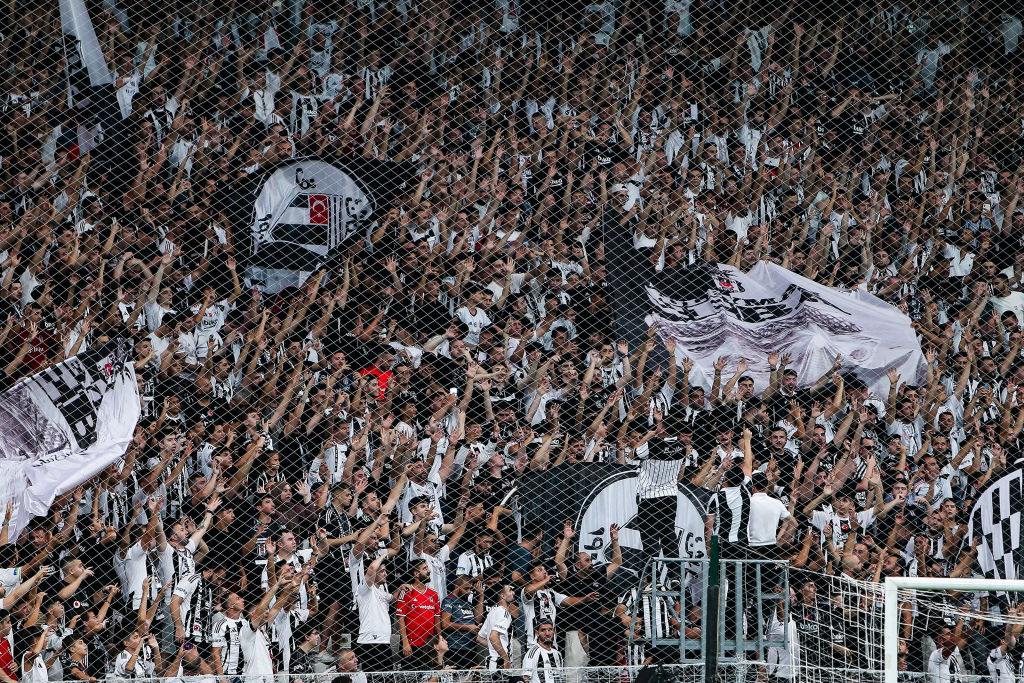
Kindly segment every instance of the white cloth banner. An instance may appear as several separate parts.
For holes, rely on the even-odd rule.
[[[768,386],[770,373],[767,355],[774,350],[791,355],[789,367],[797,372],[800,386],[810,386],[830,369],[837,356],[842,356],[841,372],[852,372],[867,384],[875,396],[886,396],[890,385],[885,372],[896,367],[905,383],[922,383],[926,373],[926,363],[909,318],[897,309],[861,288],[851,291],[824,286],[772,263],[759,262],[747,274],[731,266],[704,264],[665,270],[652,276],[646,288],[653,312],[647,318],[647,324],[656,326],[662,336],[675,338],[677,362],[688,356],[694,364],[689,383],[710,387],[714,372],[713,363],[720,357],[727,358],[723,382],[731,376],[743,358],[759,392]]]
[[[129,361],[132,348],[129,339],[114,339],[24,379],[0,396],[0,510],[13,501],[14,509],[9,537],[13,541],[33,516],[46,515],[56,496],[73,489],[118,460],[131,442],[140,414],[140,402],[133,364]]]
[[[66,45],[69,64],[75,64],[70,54],[73,47],[81,64],[86,68],[92,86],[107,84],[113,81],[97,39],[93,25],[83,0],[60,0],[60,10],[62,30],[65,34],[65,41],[76,40],[78,45]]]

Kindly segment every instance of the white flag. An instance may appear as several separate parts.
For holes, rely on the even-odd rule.
[[[66,45],[66,51],[76,47],[78,58],[81,63],[87,70],[91,85],[95,86],[111,83],[112,79],[103,54],[98,42],[93,25],[85,6],[83,0],[60,0],[60,8],[62,27],[66,41],[70,41],[69,36],[73,36],[78,45]],[[73,62],[69,55],[69,63]]]
[[[33,516],[46,515],[56,496],[71,490],[99,473],[122,456],[132,439],[140,414],[140,402],[131,355],[132,345],[129,339],[114,339],[28,377],[0,395],[0,510],[9,502],[15,504],[9,537],[13,541]]]
[[[770,371],[766,356],[773,351],[790,354],[800,386],[809,386],[830,370],[837,356],[842,356],[842,371],[851,371],[866,383],[876,396],[888,394],[887,369],[898,368],[902,381],[912,384],[923,382],[927,365],[908,316],[863,289],[845,290],[824,286],[772,263],[759,262],[747,274],[730,266],[707,264],[667,269],[650,277],[647,288],[652,313],[646,319],[663,335],[675,338],[677,360],[688,356],[695,365],[689,382],[710,387],[714,363],[719,356],[728,358],[723,377],[729,377],[743,358],[759,392],[768,386]]]

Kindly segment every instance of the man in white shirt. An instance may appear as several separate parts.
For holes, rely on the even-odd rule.
[[[386,585],[387,572],[383,564],[385,556],[379,556],[371,562],[356,590],[356,600],[358,609],[359,631],[355,646],[355,652],[365,671],[389,671],[394,669],[391,645],[392,628],[389,607],[395,596],[388,592]]]
[[[116,657],[114,668],[114,676],[121,679],[134,678],[146,678],[155,676],[156,667],[160,664],[160,655],[155,636],[148,634],[144,635],[137,630],[133,630],[129,635],[124,638],[124,649]]]
[[[418,546],[416,557],[427,562],[431,572],[427,586],[440,595],[447,595],[447,565],[465,530],[467,522],[464,518],[463,521],[450,536],[446,543],[442,544],[438,534],[429,530],[424,537],[423,543]]]
[[[748,525],[748,541],[751,559],[778,560],[780,556],[777,550],[777,540],[787,535],[795,525],[795,518],[783,503],[769,493],[774,489],[765,472],[754,472],[751,477],[750,515]],[[771,590],[778,584],[778,565],[768,564],[762,567],[762,590]],[[755,593],[747,592],[747,596]]]
[[[927,665],[928,683],[959,683],[962,679],[965,669],[959,647],[965,642],[962,637],[963,617],[961,617],[953,629],[943,623],[935,637],[936,649],[929,657]]]
[[[512,641],[512,626],[514,618],[518,616],[519,610],[515,602],[514,587],[510,584],[505,584],[501,591],[498,603],[490,609],[477,635],[477,642],[488,647],[488,670],[493,671],[512,668],[510,645]]]
[[[1016,679],[1016,665],[1010,651],[1015,648],[1016,640],[1024,626],[1018,623],[1008,623],[998,646],[990,651],[987,658],[987,666],[992,683],[1013,683]],[[1018,609],[1014,606],[1010,606],[1007,610],[1010,620],[1015,620]]]
[[[766,559],[777,559],[778,555],[771,550],[777,543],[777,538],[783,535],[795,522],[784,504],[770,493],[772,486],[765,472],[754,472],[751,478],[752,494],[750,504],[750,517],[748,525],[748,543],[757,555],[766,555]]]
[[[238,634],[241,654],[244,661],[243,676],[247,683],[274,683],[274,669],[270,646],[271,642],[270,625],[277,617],[282,607],[288,601],[280,600],[272,607],[270,606],[281,587],[282,581],[278,580],[257,605],[249,606],[247,619],[243,619]]]
[[[1000,316],[1007,311],[1014,313],[1018,320],[1024,320],[1024,292],[1010,290],[1009,279],[1005,274],[999,273],[992,278],[991,283],[994,294],[988,299],[993,308]]]
[[[491,292],[485,287],[480,287],[471,294],[465,305],[457,309],[456,316],[468,329],[464,340],[467,345],[476,346],[479,342],[480,331],[493,323],[481,306],[483,302]]]

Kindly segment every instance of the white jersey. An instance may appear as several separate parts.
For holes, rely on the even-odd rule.
[[[222,670],[225,675],[229,677],[238,676],[244,668],[245,658],[241,647],[240,634],[243,619],[235,619],[225,618],[215,626],[211,646],[215,648],[219,648]]]
[[[523,609],[523,614],[526,630],[527,642],[528,646],[536,645],[535,634],[535,625],[542,620],[550,620],[554,627],[557,609],[568,597],[551,589],[546,588],[537,591],[531,598],[527,596],[525,589],[521,590],[520,598]]]
[[[479,637],[487,641],[489,669],[494,670],[499,669],[498,662],[500,655],[491,643],[490,636],[492,632],[497,633],[501,644],[506,653],[509,653],[509,645],[512,639],[512,633],[513,617],[507,608],[497,605],[490,609],[479,631]]]
[[[356,598],[358,607],[359,625],[358,644],[389,644],[391,637],[391,621],[389,613],[389,607],[392,597],[384,586],[367,584],[365,577],[357,589]]]
[[[481,331],[487,326],[491,325],[492,322],[484,310],[477,307],[474,314],[468,307],[461,307],[456,312],[456,316],[469,328],[464,342],[469,345],[474,346],[478,344]]]
[[[943,656],[942,649],[938,647],[930,656],[927,663],[928,683],[961,683],[964,670],[959,648],[955,648],[948,658]]]
[[[993,683],[1014,683],[1015,679],[1014,665],[1010,657],[998,647],[990,651],[987,660],[988,671]]]
[[[239,633],[239,638],[241,650],[244,660],[243,674],[250,683],[254,679],[272,680],[274,675],[273,664],[270,647],[271,641],[266,625],[254,630],[249,619],[243,619]]]

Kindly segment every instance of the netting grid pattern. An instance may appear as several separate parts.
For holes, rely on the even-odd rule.
[[[890,576],[1015,578],[1024,558],[1024,361],[1024,133],[1020,7],[983,1],[511,0],[173,0],[12,0],[0,9],[0,391],[48,368],[52,371],[0,399],[0,514],[0,683],[175,678],[227,683],[279,680],[600,683],[704,679],[709,539],[716,534],[724,563],[718,680],[880,681],[884,658],[882,581]],[[1022,619],[1012,594],[901,591],[898,664],[903,680],[1009,682],[1024,672]]]

